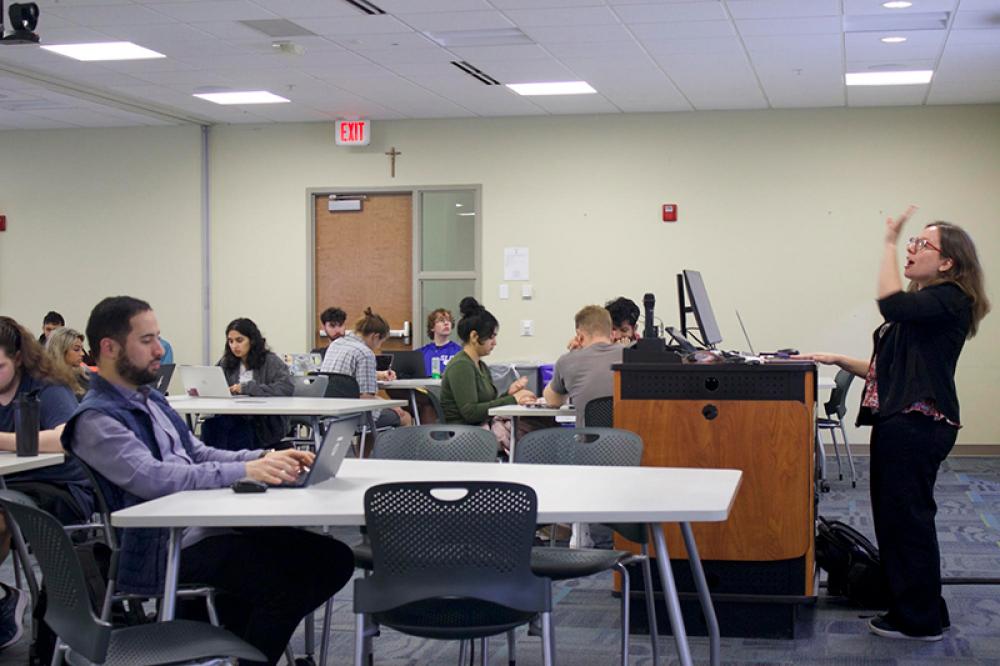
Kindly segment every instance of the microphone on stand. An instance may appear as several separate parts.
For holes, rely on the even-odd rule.
[[[651,293],[646,293],[643,298],[643,304],[645,312],[644,318],[645,322],[644,330],[642,334],[643,338],[654,338],[658,337],[654,321],[654,317],[653,313],[655,304],[655,296]]]

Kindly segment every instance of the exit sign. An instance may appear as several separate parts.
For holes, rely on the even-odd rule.
[[[336,145],[359,146],[369,145],[371,137],[371,120],[338,120],[335,125],[336,135]]]

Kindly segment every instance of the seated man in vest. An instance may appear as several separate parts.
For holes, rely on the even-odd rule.
[[[313,454],[292,450],[266,452],[258,450],[226,451],[209,448],[192,435],[181,418],[160,394],[145,386],[154,380],[163,353],[157,320],[148,302],[124,296],[103,299],[91,312],[86,333],[99,367],[91,388],[63,432],[63,445],[93,469],[112,511],[183,490],[226,487],[243,476],[273,484],[294,479],[313,459]],[[293,528],[218,529],[189,527],[183,534],[180,582],[212,585],[219,592],[218,609],[222,625],[262,651],[272,665],[278,662],[300,619],[326,601],[348,581],[353,571],[352,551],[339,541]],[[147,594],[162,591],[167,533],[157,529],[123,530],[118,584],[121,591]]]

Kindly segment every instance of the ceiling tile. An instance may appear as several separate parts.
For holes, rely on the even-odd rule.
[[[536,60],[546,58],[547,54],[542,48],[536,45],[512,45],[508,46],[460,47],[449,49],[462,59],[470,62],[475,65],[480,62],[487,62],[508,60],[512,61],[521,60]]]
[[[731,14],[735,19],[766,18],[815,17],[824,16],[841,16],[840,0],[727,0],[727,5]]]
[[[666,40],[732,36],[736,35],[735,29],[732,23],[728,21],[678,21],[680,22],[663,23],[634,24],[629,27],[633,34],[644,44],[649,45]]]
[[[614,13],[608,7],[582,7],[573,9],[561,8],[546,8],[515,10],[510,10],[505,13],[512,21],[522,28],[545,27],[567,27],[618,24],[619,20]]]
[[[614,7],[615,13],[626,23],[630,24],[639,23],[652,23],[682,21],[693,21],[722,20],[728,18],[724,8],[720,2],[714,0],[707,2],[694,2],[623,5]]]
[[[1000,27],[1000,13],[996,12],[966,12],[962,11],[957,13],[952,24],[953,29],[995,29]]]
[[[172,2],[150,5],[150,9],[179,21],[185,22],[198,21],[231,21],[275,19],[280,16],[248,0],[199,0],[195,2]]]
[[[969,86],[966,82],[954,83],[933,83],[927,102],[931,104],[993,104],[1000,103],[1000,78],[990,81],[979,81],[975,87]]]
[[[536,42],[544,45],[557,44],[586,45],[595,43],[618,42],[633,42],[631,34],[626,27],[619,24],[608,24],[606,25],[576,25],[561,27],[556,26],[523,28],[523,32]]]
[[[484,0],[421,0],[417,3],[412,0],[376,0],[376,4],[389,13],[403,16],[410,13],[429,12],[447,12],[452,11],[459,12],[483,10],[490,10],[495,3],[491,3]]]
[[[477,30],[486,30],[512,28],[514,24],[499,11],[470,11],[466,12],[449,12],[415,13],[402,15],[397,19],[416,30],[424,31]]]
[[[889,9],[882,6],[883,0],[843,0],[843,15],[864,15],[869,14],[902,15],[913,13],[953,11],[958,3],[958,0],[920,0],[914,3],[912,7],[903,9]],[[962,6],[968,4],[971,0],[962,0]]]
[[[369,16],[361,16],[334,18],[303,18],[295,22],[317,34],[339,36],[361,34],[403,33],[413,31],[410,27],[394,17],[389,15],[379,15]]]
[[[911,85],[907,86],[853,86],[847,88],[848,107],[885,106],[914,106],[923,104],[928,92],[928,85]]]
[[[51,14],[61,17],[77,25],[95,28],[118,25],[138,25],[166,23],[171,23],[176,20],[169,16],[139,5],[82,5],[66,2],[48,7],[44,10],[46,15]],[[45,28],[45,20],[40,11],[39,28]]]
[[[551,114],[557,115],[572,114],[588,114],[617,113],[621,111],[609,101],[600,95],[591,94],[589,95],[564,95],[536,96],[532,98],[533,102]]]
[[[331,38],[335,44],[348,49],[360,52],[367,50],[382,50],[400,47],[409,48],[433,47],[439,48],[437,44],[419,32],[406,32],[404,33],[359,34],[339,36]]]
[[[947,46],[974,45],[983,45],[1000,44],[1000,28],[992,29],[967,30],[953,29],[949,32],[947,40]]]
[[[777,35],[807,35],[842,34],[841,16],[822,16],[820,17],[791,18],[751,19],[736,20],[736,25],[741,35],[748,36]]]

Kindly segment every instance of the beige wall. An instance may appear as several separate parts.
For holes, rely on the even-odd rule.
[[[336,148],[330,125],[225,126],[210,130],[213,310],[213,358],[221,351],[222,328],[233,316],[253,316],[277,351],[301,349],[308,339],[307,245],[308,188],[481,184],[483,196],[483,300],[502,323],[496,359],[553,359],[572,333],[572,315],[581,305],[625,294],[638,302],[645,291],[657,293],[659,317],[676,324],[674,275],[681,267],[702,270],[728,348],[745,348],[733,310],[738,306],[756,347],[837,350],[866,357],[878,317],[873,303],[875,274],[884,217],[913,202],[921,205],[920,224],[941,217],[967,226],[977,239],[988,276],[1000,276],[1000,187],[1000,106],[961,107],[708,113],[384,122],[374,124],[374,144],[365,148]],[[74,239],[81,232],[46,200],[57,184],[70,194],[99,193],[73,212],[102,213],[116,231],[135,227],[132,209],[150,197],[172,198],[177,228],[169,233],[162,217],[148,235],[135,234],[120,247],[130,263],[146,265],[135,254],[171,266],[149,297],[171,312],[171,336],[197,349],[198,154],[196,129],[5,133],[3,145],[42,146],[37,171],[61,177],[39,177],[25,215],[43,211],[45,223]],[[133,290],[131,282],[116,283],[101,259],[85,281],[71,278],[75,244],[58,243],[35,292],[23,295],[8,284],[22,272],[7,265],[13,255],[21,266],[36,266],[41,237],[16,238],[0,233],[0,309],[38,320],[64,281],[78,292],[81,314],[105,291]],[[992,405],[1000,367],[995,314],[964,353],[958,379],[964,410],[962,443],[1000,443],[1000,421]],[[534,299],[522,302],[518,283],[511,283],[511,300],[498,300],[504,246],[529,246]],[[18,171],[3,158],[0,204],[10,216]],[[84,188],[63,165],[84,149],[94,183]],[[671,225],[658,221],[661,203],[677,203],[681,221]],[[130,169],[120,163],[140,147],[159,156]],[[384,150],[400,149],[395,180],[390,179]],[[516,335],[521,318],[535,320],[535,337]],[[201,350],[178,352],[182,359],[196,360]],[[143,181],[161,184],[153,193]]]
[[[91,308],[104,296],[124,293],[149,300],[157,312],[164,337],[181,353],[182,360],[193,361],[200,359],[201,335],[201,177],[200,128],[177,128],[25,131],[0,131],[0,213],[7,215],[8,230],[0,234],[0,313],[14,317],[30,329],[39,333],[43,316],[49,309],[63,313],[68,325],[83,331]]]

